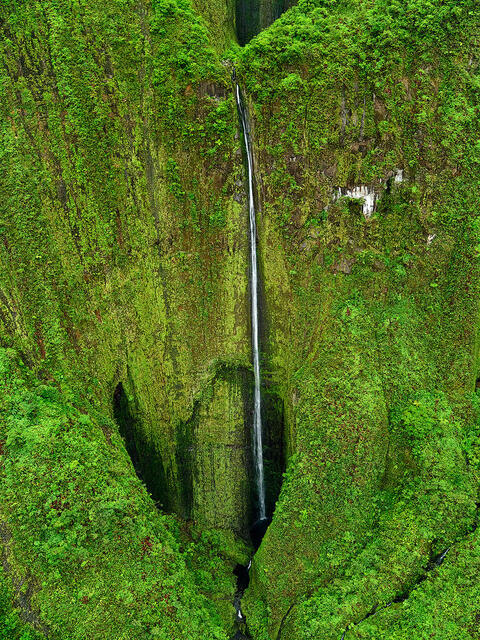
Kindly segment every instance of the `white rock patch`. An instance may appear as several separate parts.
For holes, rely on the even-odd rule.
[[[376,203],[380,196],[380,194],[375,191],[375,189],[367,185],[360,185],[353,188],[354,189],[341,188],[339,187],[334,194],[334,201],[344,197],[361,200],[363,200],[362,211],[366,219],[370,218],[375,209]],[[404,169],[396,169],[394,175],[393,174],[394,183],[398,184],[404,182]],[[380,183],[384,182],[381,178]]]
[[[370,218],[374,211],[376,202],[378,196],[374,189],[368,186],[362,185],[354,187],[353,190],[338,188],[337,194],[335,198],[336,200],[342,197],[345,197],[354,199],[363,200],[362,210],[363,214],[366,218]]]

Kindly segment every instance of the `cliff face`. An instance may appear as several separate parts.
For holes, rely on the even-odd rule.
[[[404,15],[385,3],[383,18],[370,11],[292,11],[256,39],[242,53],[242,67],[254,121],[259,198],[262,206],[260,232],[269,326],[268,365],[284,399],[290,460],[277,511],[253,565],[253,583],[246,597],[247,618],[255,637],[339,638],[347,627],[405,594],[422,579],[430,560],[476,527],[477,478],[464,439],[473,427],[472,398],[477,376],[478,281],[477,230],[478,195],[464,183],[477,180],[473,86],[476,74],[468,35],[452,56],[446,52],[454,40],[433,50],[425,43],[441,36],[440,16],[426,15],[418,3],[416,19],[424,25],[419,33],[401,31],[415,19],[412,6]],[[422,609],[428,599],[422,590],[422,604],[399,603],[348,632],[346,637],[409,636],[408,615],[422,629],[435,624]],[[442,603],[454,589],[439,571],[429,576],[429,598]],[[460,16],[446,27],[450,34],[463,33]],[[436,621],[441,637],[448,637],[449,620]],[[463,583],[462,569],[458,566],[448,578]],[[451,606],[450,619],[461,615],[459,603]],[[474,606],[466,616],[474,626]]]
[[[19,593],[22,581],[31,586],[22,616],[52,638],[222,638],[235,613],[226,604],[233,596],[232,565],[249,557],[240,542],[253,518],[250,440],[251,389],[247,222],[242,156],[229,64],[221,61],[222,51],[234,38],[234,4],[210,2],[193,8],[184,0],[102,4],[92,0],[82,4],[42,1],[33,5],[1,5],[0,230],[0,334],[5,372],[0,429],[3,481],[0,501],[6,581]],[[262,344],[271,486],[277,484],[283,445],[288,467],[273,521],[254,560],[244,606],[253,638],[338,638],[349,624],[347,637],[408,637],[410,621],[429,630],[432,603],[442,612],[439,638],[452,624],[458,637],[472,638],[479,607],[475,583],[479,437],[475,382],[479,376],[478,353],[478,9],[474,4],[367,2],[301,2],[242,49],[230,48],[249,106],[254,150],[263,315]],[[288,7],[263,4],[258,8],[258,31]],[[114,418],[140,476],[165,514],[156,511],[129,464]],[[424,572],[429,563],[451,545],[441,569]],[[380,612],[353,627],[377,607]]]
[[[235,29],[238,42],[242,47],[261,31],[269,26],[276,20],[289,8],[297,4],[296,0],[237,0],[235,4]]]
[[[250,450],[244,413],[250,393],[247,276],[248,252],[247,223],[244,215],[241,155],[236,141],[237,123],[228,74],[209,45],[207,29],[186,3],[113,4],[106,13],[102,4],[93,2],[83,6],[66,3],[42,3],[32,6],[4,3],[2,10],[1,147],[1,345],[14,348],[39,383],[59,389],[64,400],[86,413],[101,412],[112,432],[116,390],[122,387],[143,477],[163,509],[212,527],[220,527],[246,535],[250,509],[248,467],[245,462]],[[70,589],[43,556],[33,568],[37,587],[53,572],[64,595],[51,591],[66,619],[54,620],[48,592],[35,601],[53,632],[83,638],[97,604],[87,593],[83,624],[63,609],[62,597],[71,598]],[[98,589],[129,591],[133,578],[117,576],[110,566],[94,567],[88,563],[88,551],[76,577],[89,584],[98,570]],[[53,523],[41,521],[24,546],[26,564],[15,555],[18,548],[10,544],[11,566],[22,576],[35,553],[35,536],[49,535]],[[133,615],[125,637],[149,637],[148,626]],[[17,513],[4,494],[2,515],[8,523]],[[61,459],[52,456],[48,475],[61,477]],[[115,601],[105,604],[106,618],[117,619],[113,611],[126,605]],[[155,536],[150,526],[145,525],[136,544],[142,555],[141,541]],[[118,439],[106,452],[113,465],[120,452]],[[151,597],[135,595],[152,616]],[[4,436],[8,438],[9,403],[6,396]],[[62,501],[81,505],[84,498],[73,495]],[[191,622],[190,632],[202,637],[201,625]],[[105,447],[105,434],[97,428],[98,447]],[[102,637],[121,632],[116,622]],[[53,493],[70,494],[61,481]],[[233,598],[233,575],[225,586]],[[110,480],[122,495],[122,488],[113,475]],[[92,626],[92,637],[100,637],[100,627]],[[39,482],[32,468],[29,483]],[[64,543],[64,554],[71,553],[70,544]]]
[[[198,463],[179,453],[184,430],[197,442],[200,459],[204,447],[202,427],[195,427],[192,413],[208,411],[209,389],[218,389],[217,378],[223,368],[249,364],[246,225],[236,183],[242,174],[240,156],[234,153],[235,113],[232,101],[226,98],[225,72],[208,46],[206,30],[190,10],[172,7],[170,13],[159,4],[147,14],[147,6],[138,6],[124,15],[113,7],[110,15],[104,17],[94,3],[86,11],[53,6],[43,12],[24,8],[5,24],[4,56],[9,65],[3,80],[3,121],[5,173],[2,186],[5,205],[2,254],[3,330],[7,343],[19,346],[27,359],[43,376],[75,389],[84,399],[99,403],[110,414],[115,386],[121,381],[138,417],[142,438],[155,450],[156,465],[161,467],[164,487],[158,489],[167,508],[189,516],[192,507],[186,486]],[[237,393],[224,384],[223,422],[243,404]],[[175,68],[177,60],[188,53],[187,68]],[[242,518],[237,508],[228,518]],[[204,49],[192,54],[195,44]],[[204,509],[197,499],[196,510]],[[33,32],[26,32],[28,20]]]

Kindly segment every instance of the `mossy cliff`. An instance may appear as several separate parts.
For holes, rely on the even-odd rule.
[[[134,438],[143,463],[143,474],[161,508],[209,526],[247,534],[250,502],[245,496],[249,468],[243,463],[250,449],[243,417],[249,396],[248,261],[247,222],[244,215],[243,167],[236,137],[236,109],[231,95],[230,76],[209,44],[209,32],[187,3],[113,3],[106,12],[103,3],[18,3],[2,4],[1,151],[1,345],[14,348],[36,381],[59,391],[65,403],[89,415],[98,411],[107,421],[114,414],[114,394],[120,383],[136,430]],[[73,595],[64,573],[47,564],[31,567],[42,595],[36,603],[52,633],[73,637],[150,637],[152,627],[131,611],[132,625],[124,624],[111,607],[125,608],[121,601],[102,604],[103,592],[127,591],[143,570],[128,577],[106,565],[88,561],[89,553],[78,561],[77,581],[98,584],[98,601],[69,613],[66,608]],[[33,467],[26,486],[37,487],[47,506],[57,499],[89,510],[84,498],[61,498],[72,490],[62,484],[62,459],[53,455],[48,468],[58,487],[38,485]],[[39,519],[22,545],[26,564],[9,562],[21,575],[36,557],[35,541],[57,524]],[[113,465],[120,445],[109,444],[113,423],[103,429],[92,430]],[[192,626],[175,632],[159,624],[166,638],[205,633],[192,616]],[[61,527],[53,537],[66,557],[74,553]],[[141,540],[154,539],[154,523],[140,531],[135,553],[142,554]],[[16,507],[3,498],[2,517],[8,527]],[[153,590],[150,596],[132,595],[152,616]],[[211,449],[214,419],[226,430]],[[86,623],[104,607],[104,628]],[[46,576],[56,580],[63,596],[44,584]],[[226,585],[229,602],[233,599],[234,577],[230,574]],[[121,485],[112,473],[109,481],[122,496]],[[167,544],[162,552],[161,537],[157,553],[176,554]],[[114,534],[107,526],[97,543]],[[172,597],[178,597],[178,587],[171,583]],[[8,418],[1,435],[8,439]],[[8,398],[4,397],[6,417],[10,409]],[[17,460],[8,444],[7,455]],[[217,486],[215,500],[208,494]],[[40,600],[50,597],[50,607]]]
[[[259,199],[262,211],[259,226],[269,328],[268,365],[285,401],[289,464],[276,514],[254,562],[244,608],[255,638],[339,638],[347,627],[400,596],[421,578],[430,558],[471,532],[476,519],[477,477],[470,461],[474,418],[472,405],[477,374],[478,282],[478,158],[477,154],[475,36],[468,33],[469,14],[435,15],[420,3],[406,7],[380,2],[371,7],[308,10],[303,2],[255,39],[242,53],[242,68],[254,126]],[[391,637],[408,637],[411,607],[400,603],[388,609],[389,625],[381,613],[348,632],[345,637],[376,637],[374,629]],[[469,610],[453,608],[445,620],[437,621],[439,637],[450,637],[452,620],[474,629],[479,599],[472,591]],[[375,214],[352,196],[360,185],[377,199]],[[431,579],[443,586],[429,590],[441,602],[445,585],[440,569]],[[430,614],[416,610],[416,628],[430,628]],[[461,565],[450,574],[461,580]]]
[[[297,0],[236,0],[235,7],[235,27],[238,43],[242,46],[248,42],[262,30],[266,28],[282,15],[282,13],[295,4]]]
[[[243,167],[234,153],[235,115],[233,102],[225,97],[228,76],[209,47],[206,30],[188,7],[164,6],[112,6],[109,16],[93,2],[87,10],[60,3],[34,9],[14,7],[4,27],[3,53],[9,65],[3,76],[3,161],[7,170],[2,181],[4,209],[2,258],[3,328],[6,342],[20,348],[26,360],[46,379],[52,380],[111,412],[114,388],[121,381],[136,410],[144,439],[156,447],[164,481],[164,506],[188,516],[190,508],[182,486],[192,468],[180,470],[179,443],[200,399],[213,384],[223,366],[249,365],[249,353],[246,255],[248,250],[246,224],[236,188]],[[185,57],[184,67],[175,66],[180,57]],[[224,400],[225,422],[230,409]]]
[[[476,638],[480,609],[477,516],[480,431],[476,382],[478,378],[479,274],[479,9],[473,0],[461,4],[434,0],[333,2],[302,0],[240,50],[235,43],[235,4],[227,2],[189,3],[185,0],[73,2],[54,1],[31,3],[4,2],[0,10],[0,168],[0,338],[2,349],[0,534],[3,544],[2,603],[12,598],[19,614],[8,612],[11,637],[24,625],[49,638],[225,638],[232,631],[233,564],[248,561],[247,532],[253,516],[250,450],[251,372],[248,285],[248,237],[242,152],[230,74],[233,60],[247,100],[252,127],[262,282],[263,362],[266,395],[281,405],[279,424],[267,438],[278,460],[283,439],[288,466],[274,517],[254,560],[243,606],[252,638],[266,639],[349,638]],[[450,548],[440,567],[433,561]]]

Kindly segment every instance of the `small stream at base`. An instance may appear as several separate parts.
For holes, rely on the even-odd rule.
[[[249,635],[245,617],[241,608],[241,600],[249,584],[250,578],[249,573],[254,555],[246,566],[238,564],[235,568],[233,573],[237,576],[237,588],[235,594],[233,603],[236,611],[236,621],[237,629],[235,634],[230,640],[251,640],[251,636]],[[256,552],[260,544],[271,521],[269,518],[263,518],[256,521],[250,530],[250,537]]]
[[[246,631],[246,623],[245,618],[241,609],[241,600],[245,591],[249,584],[249,571],[252,563],[251,559],[247,566],[238,564],[234,570],[234,573],[237,577],[237,589],[234,598],[234,605],[236,612],[236,623],[238,627],[237,631],[233,639],[248,638]]]

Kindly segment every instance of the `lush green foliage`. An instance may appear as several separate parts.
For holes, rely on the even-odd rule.
[[[30,604],[51,631],[52,637],[71,640],[102,637],[119,638],[223,638],[220,618],[210,603],[199,595],[187,570],[175,536],[176,527],[171,518],[161,515],[132,471],[112,422],[93,412],[88,414],[71,404],[66,404],[53,386],[27,384],[28,372],[17,366],[13,352],[1,350],[1,416],[0,429],[3,449],[1,474],[2,523],[11,533],[11,540],[7,548],[12,572],[29,570],[23,577],[27,583],[33,580],[40,588]]]
[[[410,589],[422,576],[431,554],[468,534],[474,520],[478,480],[471,463],[477,458],[477,432],[471,396],[478,367],[476,360],[478,317],[478,183],[478,6],[471,2],[358,2],[302,2],[251,42],[241,53],[241,70],[250,98],[262,191],[262,253],[271,329],[267,364],[287,401],[293,456],[273,523],[255,560],[253,585],[245,600],[249,623],[257,638],[338,638],[346,627]],[[365,220],[359,201],[335,200],[336,189],[367,184],[378,196],[374,217]],[[467,614],[454,599],[447,615],[449,632],[474,623],[479,607],[472,591],[473,603]],[[424,610],[418,607],[412,625],[429,627]],[[407,619],[401,616],[397,628],[407,635]],[[403,182],[393,180],[399,169],[403,170]],[[271,250],[280,243],[283,257]]]
[[[224,638],[233,623],[233,564],[247,560],[249,550],[233,533],[245,533],[248,509],[244,428],[248,400],[240,379],[249,362],[246,218],[240,140],[228,64],[222,65],[219,54],[232,37],[231,4],[177,0],[87,2],[7,0],[0,7],[0,319],[1,352],[0,417],[1,469],[0,518],[11,538],[4,544],[9,566],[0,600],[12,635],[25,633],[10,606],[22,581],[30,588],[24,607],[58,639]],[[284,405],[288,467],[274,520],[255,559],[244,606],[256,640],[338,639],[348,626],[347,638],[475,638],[478,625],[478,534],[472,532],[478,499],[479,421],[474,386],[478,375],[480,194],[478,3],[473,0],[302,0],[242,50],[234,45],[224,54],[234,61],[249,102],[260,212],[258,226],[265,308],[263,371]],[[202,529],[157,509],[133,472],[111,417],[113,392],[119,381],[164,484],[165,508],[205,524]],[[377,195],[376,211],[366,220],[360,201],[337,194],[367,184]],[[451,544],[444,565],[425,574],[434,557]]]

